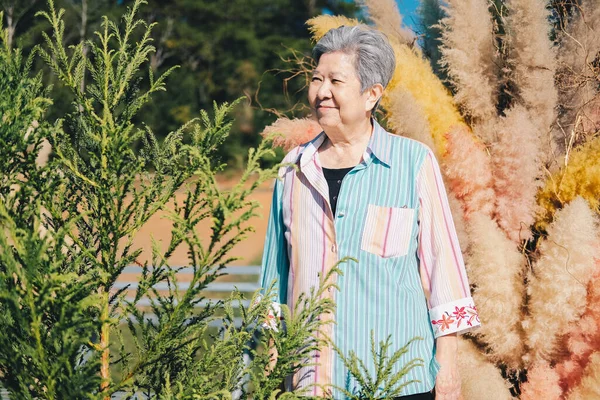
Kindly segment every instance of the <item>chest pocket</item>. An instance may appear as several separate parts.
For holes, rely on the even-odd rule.
[[[385,258],[403,256],[408,253],[415,215],[415,209],[410,208],[384,207],[369,204],[366,218],[362,234],[361,249]]]

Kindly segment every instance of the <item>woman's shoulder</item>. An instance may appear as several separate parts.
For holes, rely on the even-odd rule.
[[[418,140],[404,136],[389,132],[387,132],[391,140],[390,139],[392,150],[392,155],[396,157],[409,157],[422,160],[429,154],[434,154],[433,150],[426,144]]]

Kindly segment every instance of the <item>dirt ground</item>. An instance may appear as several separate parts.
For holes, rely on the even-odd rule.
[[[248,237],[233,248],[229,255],[241,258],[231,265],[259,265],[262,254],[267,225],[272,193],[272,182],[267,182],[262,185],[252,194],[251,199],[256,200],[262,205],[258,212],[262,216],[250,219],[249,224],[256,230],[248,234]],[[142,248],[143,252],[137,261],[143,262],[151,259],[152,238],[162,244],[163,250],[169,244],[171,232],[171,221],[165,217],[165,212],[160,212],[148,221],[137,234],[134,241],[134,248]],[[189,265],[185,247],[179,247],[169,261],[172,266]],[[211,235],[210,225],[206,222],[199,226],[200,238],[207,244]],[[219,179],[219,184],[224,188],[231,187],[236,183],[237,177],[227,179],[223,178]],[[181,193],[177,195],[180,205],[184,198],[184,194]],[[167,206],[172,206],[172,203]]]

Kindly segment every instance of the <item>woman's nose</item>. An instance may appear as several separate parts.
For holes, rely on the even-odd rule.
[[[327,98],[331,97],[331,93],[330,86],[328,82],[324,81],[325,82],[322,82],[318,89],[317,93],[317,97],[320,99]]]

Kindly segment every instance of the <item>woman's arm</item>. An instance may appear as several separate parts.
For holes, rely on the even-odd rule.
[[[428,151],[416,181],[420,204],[419,215],[419,246],[418,253],[420,274],[429,309],[429,314],[436,341],[436,358],[441,367],[436,379],[436,400],[457,400],[461,398],[460,376],[458,370],[458,342],[457,333],[480,325],[476,308],[472,299],[463,259],[441,175],[438,164],[432,153]]]
[[[459,400],[461,397],[461,384],[460,375],[458,369],[458,339],[456,333],[444,336],[441,336],[436,339],[436,359],[441,366],[436,379],[436,400]]]

